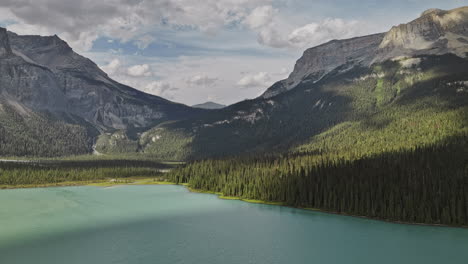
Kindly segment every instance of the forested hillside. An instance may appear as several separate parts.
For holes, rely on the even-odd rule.
[[[223,146],[229,144],[241,154],[238,158],[217,158],[192,163],[169,174],[169,180],[181,183],[189,183],[192,188],[219,193],[224,195],[279,203],[302,208],[316,208],[327,211],[404,222],[468,226],[468,61],[453,55],[443,55],[401,59],[377,64],[368,69],[359,68],[343,73],[338,69],[320,82],[313,84],[304,84],[293,90],[271,99],[273,103],[270,112],[264,111],[259,119],[248,126],[243,126],[246,135],[251,132],[251,144],[279,151],[266,154],[245,154],[250,149],[248,145],[237,146],[233,143],[240,139],[226,138]],[[213,131],[221,131],[210,127],[211,139],[222,139]],[[204,149],[211,146],[206,137],[203,141]],[[252,133],[258,129],[262,130],[264,135]],[[242,134],[240,128],[236,126],[239,138]]]
[[[315,208],[326,211],[387,220],[420,223],[468,226],[468,134],[459,137],[449,138],[434,144],[409,150],[394,151],[355,158],[353,153],[342,153],[338,155],[309,153],[291,154],[278,157],[234,158],[196,162],[170,173],[168,180],[179,183],[189,183],[192,188],[214,192],[229,196],[273,202],[301,208]]]
[[[175,166],[167,163],[161,163],[145,157],[135,157],[115,156],[110,159],[103,157],[96,157],[83,156],[70,159],[58,159],[32,160],[21,162],[12,162],[0,161],[0,189],[5,188],[35,187],[44,186],[82,185],[92,183],[114,184],[131,182],[137,179],[145,178],[151,183],[159,180],[162,175],[161,170],[165,170]]]
[[[467,130],[468,84],[468,60],[450,54],[441,56],[421,56],[413,58],[403,58],[376,64],[369,68],[358,67],[344,72],[339,67],[317,83],[305,82],[294,89],[267,100],[259,99],[242,102],[222,110],[206,114],[202,118],[160,125],[157,129],[165,134],[152,133],[160,138],[154,142],[148,142],[149,146],[163,144],[165,140],[173,136],[180,144],[166,145],[166,153],[175,153],[180,157],[192,159],[256,153],[260,154],[269,151],[284,153],[292,151],[317,151],[338,152],[353,149],[363,153],[370,152],[377,153],[434,143],[447,137],[455,136]],[[152,153],[155,148],[146,147],[147,151]],[[172,151],[168,150],[171,146],[177,146]]]
[[[16,105],[16,107],[0,101],[0,156],[34,156],[47,157],[83,154],[90,152],[93,143],[91,139],[99,133],[85,122],[77,117],[75,120],[67,119],[68,123],[62,120],[40,113],[36,113]]]
[[[57,36],[18,35],[0,26],[0,156],[10,155],[15,156],[36,156],[47,157],[52,156],[75,155],[92,152],[92,145],[100,134],[112,133],[122,131],[135,137],[137,133],[150,129],[156,125],[169,120],[177,120],[192,117],[204,112],[202,109],[196,109],[149,94],[114,81],[92,61],[74,52],[68,44]],[[127,152],[139,150],[127,148]],[[113,150],[111,145],[106,149]]]

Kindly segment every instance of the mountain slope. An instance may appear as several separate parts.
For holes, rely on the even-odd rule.
[[[325,75],[338,67],[342,67],[342,70],[350,69],[356,66],[368,67],[372,64],[401,56],[432,55],[439,55],[451,53],[464,57],[468,51],[467,45],[468,41],[468,7],[463,7],[447,11],[433,9],[426,11],[418,18],[408,23],[393,27],[390,32],[344,40],[334,40],[319,46],[308,49],[296,63],[294,70],[288,78],[275,84],[262,95],[263,98],[270,98],[276,95],[294,88],[302,82],[315,82],[321,79]]]
[[[159,97],[150,95],[116,82],[111,79],[91,61],[77,54],[62,40],[55,36],[50,37],[32,36],[20,36],[10,32],[8,36],[14,56],[33,67],[43,67],[53,75],[48,83],[43,83],[36,88],[38,94],[46,94],[42,97],[52,99],[54,105],[61,104],[67,107],[57,109],[49,104],[43,104],[23,98],[20,91],[17,98],[21,102],[34,109],[49,110],[53,112],[62,111],[79,116],[103,129],[124,129],[130,126],[137,127],[148,127],[161,121],[182,118],[190,115],[193,110],[186,106],[174,103]],[[47,95],[50,90],[50,86],[57,86],[57,94]],[[20,90],[24,87],[16,87],[15,89]],[[26,70],[26,75],[30,73]]]
[[[160,137],[153,145],[164,145],[164,139],[176,134],[188,143],[178,152],[191,153],[191,157],[208,157],[238,154],[272,152],[283,152],[296,149],[303,151],[335,151],[344,150],[355,151],[357,155],[402,148],[412,148],[466,132],[468,128],[467,118],[468,96],[468,60],[452,55],[441,56],[423,56],[415,59],[421,62],[408,68],[408,60],[392,61],[376,64],[369,68],[356,68],[345,73],[333,72],[315,84],[303,84],[288,92],[267,100],[260,99],[244,102],[202,118],[161,125],[155,130]]]
[[[466,58],[468,50],[468,6],[448,11],[434,10],[426,11],[419,19],[392,28],[389,32],[345,40],[335,40],[307,50],[299,60],[289,78],[274,85],[259,98],[245,101],[217,110],[194,109],[146,94],[113,81],[92,62],[76,54],[58,37],[19,36],[0,29],[0,105],[22,118],[5,118],[0,121],[0,126],[12,131],[0,136],[0,142],[15,142],[11,125],[2,120],[16,120],[33,125],[39,122],[29,122],[27,118],[45,118],[60,126],[63,131],[69,129],[68,125],[80,127],[85,134],[80,144],[89,152],[97,136],[96,149],[100,152],[144,152],[163,159],[191,159],[252,153],[303,152],[350,152],[357,156],[425,145],[465,133],[468,99],[468,62]],[[23,151],[14,151],[15,144],[10,144],[13,149],[0,155],[14,155]],[[69,150],[54,153],[58,155],[75,153]]]
[[[84,131],[88,131],[84,137],[87,143],[81,146],[79,151],[75,151],[63,145],[63,151],[52,151],[57,155],[81,154],[91,151],[91,144],[99,133],[110,132],[122,130],[129,134],[135,134],[150,128],[164,121],[182,119],[202,113],[204,110],[194,109],[184,105],[171,102],[162,98],[147,94],[116,82],[110,78],[91,61],[77,54],[62,40],[55,36],[48,37],[34,36],[20,36],[0,27],[0,105],[9,110],[2,113],[5,117],[0,120],[0,125],[8,129],[15,126],[21,127],[21,123],[27,123],[25,134],[34,135],[39,128],[31,125],[38,123],[5,116],[7,114],[38,120],[56,121],[65,126],[69,124],[81,127]],[[40,151],[25,152],[19,149],[5,148],[0,151],[0,155],[42,155],[48,151]],[[41,142],[41,137],[33,139],[29,144],[54,148],[58,147],[53,145],[60,142]],[[18,142],[14,135],[7,133],[0,135],[0,140],[7,142]],[[19,124],[12,124],[13,120],[18,120]],[[39,150],[37,146],[30,147]]]
[[[298,62],[292,76],[305,76],[297,79],[295,86],[268,98],[263,97],[239,103],[194,119],[162,125],[153,130],[152,134],[161,136],[150,145],[164,145],[164,136],[177,135],[184,148],[173,149],[191,158],[210,157],[251,153],[301,151],[333,151],[337,149],[353,151],[358,155],[388,151],[401,148],[411,148],[433,143],[441,139],[465,133],[468,126],[466,122],[468,99],[468,62],[463,51],[468,49],[468,42],[460,46],[460,38],[468,38],[467,18],[463,15],[468,11],[468,7],[440,13],[427,12],[419,19],[396,28],[410,28],[413,33],[402,37],[410,41],[416,34],[433,43],[429,46],[402,48],[395,44],[389,45],[388,39],[398,41],[393,28],[389,33],[332,42],[309,50]],[[330,45],[341,45],[354,54],[361,54],[358,46],[349,47],[349,43],[362,43],[364,49],[373,50],[362,57],[357,56],[350,60],[340,60],[338,55],[318,52]],[[427,34],[426,21],[437,21],[430,25],[436,26],[440,23],[447,25],[438,35]],[[440,39],[457,34],[456,46],[450,39],[442,45]],[[448,23],[454,15],[461,18],[454,24]],[[277,89],[277,83],[269,91]],[[357,142],[360,148],[353,148]]]
[[[467,17],[463,15],[467,7],[450,11],[430,10],[409,24],[397,26],[383,37],[370,65],[349,61],[325,73],[306,67],[320,74],[307,76],[290,89],[285,89],[275,96],[236,104],[202,119],[175,123],[159,128],[180,133],[181,128],[186,127],[186,135],[192,139],[187,147],[194,158],[211,157],[198,161],[190,162],[185,166],[170,172],[167,176],[173,182],[186,183],[196,190],[214,193],[233,199],[249,200],[397,222],[468,227],[468,61],[466,51],[468,43],[460,44],[467,35]]]
[[[264,93],[261,97],[265,98],[269,98],[292,89],[300,83],[304,81],[309,82],[317,82],[327,74],[338,67],[347,64],[350,68],[358,65],[365,66],[369,66],[372,61],[372,57],[368,55],[376,53],[385,34],[377,34],[368,36],[360,37],[344,40],[334,40],[324,44],[306,50],[301,58],[297,62],[293,71],[287,79],[276,83]]]

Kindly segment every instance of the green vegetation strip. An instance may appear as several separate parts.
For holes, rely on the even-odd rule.
[[[0,188],[31,187],[66,186],[94,184],[103,186],[119,184],[167,184],[163,176],[167,172],[178,165],[168,163],[150,160],[133,160],[129,159],[111,160],[106,159],[102,160],[78,160],[72,160],[66,159],[60,160],[52,159],[50,160],[37,160],[26,162],[0,162]]]

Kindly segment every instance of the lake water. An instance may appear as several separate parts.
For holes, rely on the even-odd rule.
[[[191,193],[183,186],[120,186],[111,188],[89,187],[77,187],[0,190],[0,264],[41,264],[106,264],[110,263],[135,264],[170,264],[183,263],[204,264],[279,263],[284,264],[305,263],[309,264],[348,263],[366,264],[387,263],[395,264],[468,263],[468,229],[402,225],[275,206],[252,204],[239,201],[222,200],[213,195]]]

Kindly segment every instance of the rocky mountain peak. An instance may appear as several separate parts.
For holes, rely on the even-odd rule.
[[[435,14],[433,13],[437,14],[441,14],[447,12],[445,11],[440,9],[434,8],[430,8],[432,9],[429,9],[425,11],[421,14],[421,17],[426,15]]]
[[[0,60],[0,100],[4,99],[31,111],[47,112],[59,119],[69,120],[77,118],[103,131],[119,129],[129,129],[150,127],[168,119],[178,119],[197,114],[200,110],[177,104],[156,96],[150,95],[114,81],[92,61],[74,52],[68,44],[57,36],[20,35],[0,29],[0,57],[6,54],[11,54],[8,59]]]
[[[430,9],[424,12],[422,16],[406,24],[402,24],[394,27],[387,33],[379,47],[381,50],[378,60],[383,60],[402,55],[435,54],[453,53],[464,58],[468,49],[468,7],[462,7],[447,11],[436,9]]]
[[[261,98],[270,98],[279,94],[297,87],[300,83],[317,82],[327,74],[341,66],[343,70],[350,69],[357,65],[364,66],[402,56],[437,55],[452,53],[461,57],[466,57],[468,53],[468,6],[447,11],[436,9],[430,9],[426,11],[418,18],[408,23],[395,26],[387,33],[377,34],[349,39],[331,41],[305,51],[303,55],[297,62],[293,71],[287,79],[277,82],[263,94]]]
[[[10,45],[8,35],[6,29],[0,27],[0,58],[1,56],[5,56],[11,54],[12,54],[11,46]]]
[[[369,65],[372,59],[366,55],[376,53],[384,34],[375,34],[367,36],[341,40],[333,40],[319,46],[307,49],[302,56],[296,63],[293,71],[288,78],[275,84],[262,95],[263,98],[269,98],[294,88],[303,81],[312,82],[317,82],[327,74],[338,67],[346,64],[351,67],[354,65]]]

